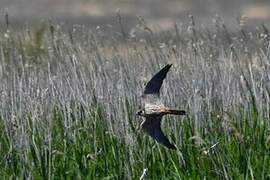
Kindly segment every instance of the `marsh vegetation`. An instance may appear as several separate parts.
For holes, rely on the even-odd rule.
[[[65,29],[56,23],[46,22],[36,26],[25,26],[21,31],[10,29],[7,22],[0,30],[0,176],[5,179],[137,179],[141,178],[150,179],[265,179],[270,178],[270,128],[269,124],[270,104],[270,54],[269,46],[270,38],[267,26],[260,25],[253,31],[246,30],[244,23],[240,23],[234,32],[230,31],[218,16],[211,26],[202,28],[197,26],[192,16],[188,24],[176,24],[174,29],[164,32],[153,32],[146,24],[141,22],[130,31],[125,30],[124,25],[119,23],[121,32],[110,30],[111,27],[91,29],[78,25]],[[162,128],[179,149],[174,151],[169,150],[158,144],[138,129],[141,119],[134,115],[141,104],[140,98],[144,85],[154,73],[168,63],[172,62],[173,66],[161,90],[161,95],[166,105],[187,110],[188,114],[184,117],[167,117],[163,120]]]

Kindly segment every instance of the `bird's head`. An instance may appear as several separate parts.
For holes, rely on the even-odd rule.
[[[145,114],[145,110],[143,109],[139,111],[135,114],[138,116],[144,116]]]

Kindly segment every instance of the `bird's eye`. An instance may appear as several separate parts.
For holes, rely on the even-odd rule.
[[[137,112],[137,115],[140,115],[144,113],[144,112],[145,111],[141,110]]]

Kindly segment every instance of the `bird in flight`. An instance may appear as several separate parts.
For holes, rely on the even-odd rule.
[[[167,114],[178,115],[185,115],[186,112],[183,110],[177,110],[166,107],[160,100],[159,92],[162,85],[164,79],[165,79],[168,72],[172,65],[173,64],[168,64],[159,71],[158,73],[154,75],[150,81],[146,84],[142,97],[144,101],[144,108],[137,112],[137,115],[141,116],[145,118],[143,122],[140,124],[141,128],[159,143],[163,144],[165,146],[170,149],[176,149],[176,146],[170,142],[166,136],[164,134],[161,128],[161,121],[163,116]]]

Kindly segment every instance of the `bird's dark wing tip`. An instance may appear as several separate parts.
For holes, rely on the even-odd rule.
[[[145,88],[144,90],[144,94],[148,94],[159,93],[159,91],[162,85],[164,79],[165,79],[168,72],[172,65],[173,64],[167,64],[166,66],[162,68],[159,72],[154,75],[151,80],[147,83]]]
[[[170,149],[175,150],[177,149],[175,145],[172,144],[165,146]]]
[[[162,68],[163,71],[163,69],[168,72],[170,68],[171,68],[173,64],[168,64]]]
[[[145,131],[154,139],[159,143],[170,149],[177,149],[175,145],[171,143],[168,139],[164,134],[161,128],[160,124],[161,118],[153,117],[148,117],[141,125],[141,126],[143,129]]]

